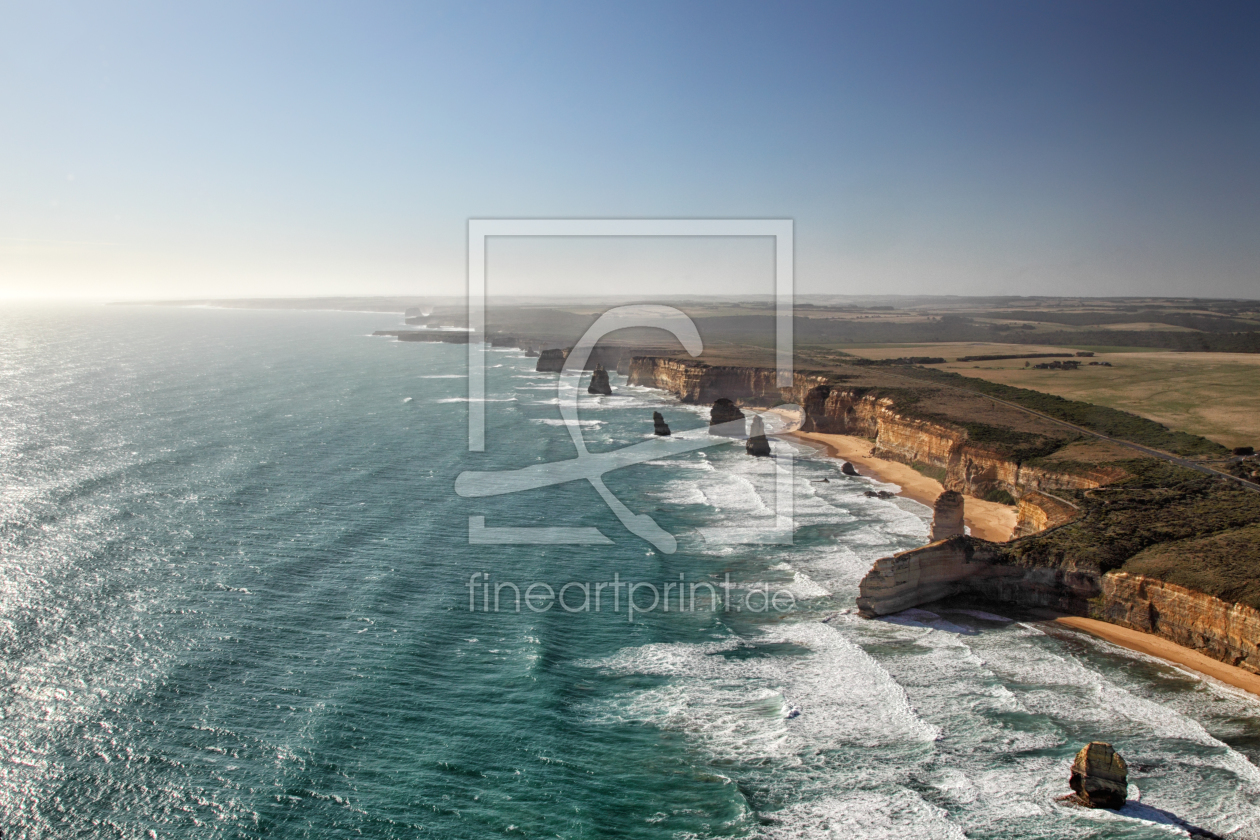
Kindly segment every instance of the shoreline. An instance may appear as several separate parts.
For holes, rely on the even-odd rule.
[[[1093,619],[1076,616],[1062,616],[1051,620],[1056,624],[1082,632],[1127,649],[1148,655],[1191,670],[1198,675],[1205,676],[1260,697],[1260,675],[1220,661],[1156,635]]]
[[[1209,678],[1256,696],[1260,696],[1260,675],[1220,661],[1157,635],[1090,618],[1060,615],[1048,620],[1053,624],[1100,639],[1130,651],[1147,655],[1189,671],[1198,678]],[[854,436],[789,431],[782,434],[810,445],[824,447],[829,456],[849,461],[864,475],[901,486],[901,495],[931,506],[944,487],[937,481],[921,474],[905,464],[869,456],[872,441]],[[994,542],[1009,542],[1016,518],[1015,512],[1007,506],[965,497],[964,520],[975,536]]]
[[[1220,661],[1157,635],[1090,618],[1059,615],[1049,622],[1089,635],[1131,651],[1147,655],[1192,672],[1196,676],[1209,678],[1260,697],[1260,675]],[[792,431],[781,434],[811,445],[824,447],[830,456],[851,462],[864,475],[901,486],[901,495],[931,506],[943,488],[937,481],[919,473],[907,465],[870,456],[871,440],[852,436]],[[1009,541],[1015,522],[1015,512],[1006,506],[965,497],[964,520],[975,536],[995,542]],[[999,508],[996,522],[989,511],[976,508]]]
[[[805,442],[823,446],[831,457],[851,462],[862,475],[902,487],[898,494],[932,507],[936,499],[945,489],[941,483],[902,463],[869,456],[872,444],[870,440],[856,436],[791,431],[780,434]],[[1010,540],[1018,517],[1014,507],[964,496],[964,521],[973,536],[992,542],[1006,542]]]

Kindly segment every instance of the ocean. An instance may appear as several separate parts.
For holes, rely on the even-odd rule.
[[[519,349],[488,350],[486,452],[467,452],[466,347],[370,337],[400,322],[393,314],[13,304],[0,308],[0,818],[5,838],[1048,838],[1162,838],[1187,835],[1183,822],[1229,837],[1260,837],[1260,699],[1106,643],[985,611],[910,611],[886,620],[864,621],[853,610],[858,581],[876,558],[924,543],[931,511],[912,500],[867,498],[864,491],[893,487],[840,475],[839,463],[802,446],[775,439],[775,459],[755,459],[729,441],[607,473],[608,490],[679,539],[672,555],[629,533],[585,480],[487,498],[461,498],[453,488],[461,472],[511,470],[575,457],[553,374],[539,374]],[[595,453],[647,441],[657,409],[678,433],[703,432],[706,412],[612,375],[614,397],[581,396],[581,434]],[[1110,740],[1130,764],[1130,805],[1117,813],[1061,805],[1072,755],[1089,740]],[[474,544],[469,540],[471,517],[492,528],[597,527],[608,542],[585,545]],[[793,543],[735,543],[774,521],[776,464],[793,463]],[[608,607],[631,590],[606,586],[599,610],[583,595],[612,580],[637,584],[638,613]],[[512,588],[536,593],[517,612]],[[564,607],[546,597],[569,584]],[[646,604],[675,580],[656,610]]]

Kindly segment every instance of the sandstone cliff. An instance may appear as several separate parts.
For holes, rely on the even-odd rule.
[[[1011,564],[1000,546],[967,537],[939,541],[877,561],[859,584],[858,609],[866,617],[888,615],[958,594],[1025,607],[1041,607],[1109,622],[1156,635],[1254,673],[1260,673],[1260,610],[1151,578],[1113,570],[1104,574],[1086,569],[1059,569]]]
[[[657,388],[673,393],[683,402],[695,404],[710,403],[721,398],[748,404],[767,400],[780,401],[782,395],[776,384],[776,371],[771,368],[724,366],[712,366],[689,359],[637,356],[632,359],[628,368],[628,384]]]
[[[972,578],[997,574],[1009,568],[1012,574],[1019,574],[1019,568],[1000,566],[1000,555],[993,544],[964,537],[955,537],[878,560],[860,582],[857,603],[860,613],[867,618],[886,615],[964,592]]]
[[[1071,767],[1069,782],[1077,802],[1088,807],[1117,809],[1125,806],[1127,798],[1127,764],[1108,742],[1091,742],[1078,752]]]
[[[800,400],[803,410],[802,431],[854,435],[874,439],[873,456],[928,468],[936,474],[947,489],[980,498],[1001,491],[1016,499],[1031,491],[1095,488],[1122,475],[1122,471],[1103,469],[1081,473],[1055,470],[1045,465],[1031,465],[1005,451],[998,445],[973,440],[966,427],[943,419],[921,417],[899,409],[894,398],[856,389],[820,384],[807,389]]]
[[[1027,464],[995,444],[973,441],[966,427],[943,419],[923,417],[898,408],[895,398],[867,388],[853,388],[830,382],[827,375],[814,372],[796,372],[792,387],[779,389],[774,369],[710,365],[687,359],[638,356],[629,365],[628,384],[665,389],[687,403],[703,403],[723,398],[745,404],[770,405],[785,402],[802,406],[802,431],[852,435],[874,439],[873,456],[928,468],[947,489],[980,498],[1000,491],[1017,500],[1029,491],[1095,488],[1124,474],[1120,471],[1101,469],[1081,473]]]
[[[541,351],[536,367],[536,372],[561,372],[568,354],[568,350],[564,349],[556,349],[546,349]]]
[[[1144,632],[1152,633],[1254,673],[1260,673],[1260,611],[1242,604],[1233,603],[1173,584],[1123,572],[1111,572],[1101,578],[1099,596],[1090,617],[1096,618]]]
[[[934,504],[934,515],[930,533],[932,541],[937,541],[964,535],[964,497],[956,491],[947,490],[938,497]]]
[[[1018,502],[1018,516],[1016,525],[1011,538],[1016,538],[1033,534],[1066,524],[1077,518],[1080,514],[1079,507],[1065,500],[1036,490],[1031,490],[1021,496]]]

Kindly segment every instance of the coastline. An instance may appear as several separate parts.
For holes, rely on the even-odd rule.
[[[1129,650],[1151,656],[1260,697],[1260,675],[1220,661],[1157,635],[1094,619],[1077,616],[1057,616],[1051,623],[1090,635]],[[854,436],[791,431],[782,434],[812,445],[825,447],[829,456],[849,461],[864,475],[902,486],[899,494],[931,506],[943,489],[942,485],[905,464],[869,456],[871,440]],[[1009,542],[1016,518],[1015,512],[1007,506],[966,497],[964,520],[975,536],[994,542]]]
[[[941,483],[902,463],[869,456],[872,444],[870,440],[856,436],[790,431],[782,434],[810,443],[823,445],[830,456],[849,461],[860,473],[901,487],[900,494],[931,507],[937,498],[945,489]],[[1009,506],[965,496],[964,509],[964,521],[973,536],[993,542],[1006,542],[1010,540],[1017,518],[1016,509]]]
[[[1053,623],[1080,631],[1133,651],[1149,655],[1186,668],[1252,694],[1260,696],[1260,676],[1233,665],[1222,662],[1158,636],[1098,620],[1075,616],[1063,616],[1053,619]]]

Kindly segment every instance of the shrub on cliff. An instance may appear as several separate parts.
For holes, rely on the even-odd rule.
[[[984,495],[983,500],[1006,505],[1015,505],[1016,501],[1009,492],[1002,489],[993,489]]]
[[[1130,475],[1112,485],[1071,494],[1081,511],[1080,518],[1062,527],[1014,541],[1006,547],[1007,557],[1016,564],[1104,572],[1128,567],[1131,560],[1148,570],[1140,573],[1214,594],[1236,591],[1239,574],[1260,578],[1260,541],[1246,539],[1260,523],[1260,494],[1232,483],[1153,459],[1120,462]],[[1175,551],[1178,543],[1195,549],[1183,555]],[[1192,571],[1198,584],[1183,582]],[[1210,587],[1203,580],[1216,580]]]
[[[1196,590],[1229,601],[1260,609],[1260,527],[1259,523],[1204,537],[1159,544],[1149,547],[1128,560],[1122,568],[1127,573],[1147,576]]]

